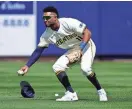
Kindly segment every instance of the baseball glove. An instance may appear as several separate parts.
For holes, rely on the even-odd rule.
[[[68,51],[67,53],[66,56],[69,60],[69,64],[75,63],[76,62],[80,60],[82,55],[82,52],[79,46],[76,46],[71,49],[69,50]]]

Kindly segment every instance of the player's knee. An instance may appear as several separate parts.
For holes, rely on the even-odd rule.
[[[65,71],[66,67],[67,66],[63,65],[54,64],[52,67],[54,72],[57,73],[55,72]]]
[[[86,72],[83,71],[83,73],[86,77],[87,76],[91,75],[93,71],[91,70],[90,70]]]
[[[89,76],[92,72],[92,68],[84,65],[82,67],[81,65],[81,70],[82,70],[84,75],[87,76]]]

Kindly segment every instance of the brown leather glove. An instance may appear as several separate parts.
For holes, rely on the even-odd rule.
[[[71,64],[76,62],[80,60],[82,55],[82,52],[79,46],[77,46],[69,50],[68,51],[68,52],[66,56],[69,60],[70,65]]]

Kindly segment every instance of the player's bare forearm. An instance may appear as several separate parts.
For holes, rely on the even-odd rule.
[[[83,32],[83,38],[81,44],[80,42],[80,46],[81,50],[83,50],[87,44],[88,40],[89,41],[91,37],[91,33],[86,27]]]
[[[88,42],[90,39],[91,37],[91,33],[86,27],[83,32],[83,40],[81,41]]]

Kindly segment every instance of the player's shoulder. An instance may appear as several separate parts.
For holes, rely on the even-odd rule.
[[[59,18],[59,22],[61,23],[63,27],[68,28],[70,28],[74,26],[79,23],[77,19],[73,18],[69,18],[63,17],[64,18]]]
[[[46,27],[45,31],[42,33],[41,37],[43,38],[47,38],[53,33],[51,29],[52,28]]]
[[[50,27],[46,27],[45,31],[43,32],[49,34],[53,33],[53,31]]]
[[[65,18],[59,18],[59,22],[64,25],[73,26],[80,24],[85,24],[83,22],[75,18],[67,18],[63,17]]]
[[[62,22],[71,22],[75,20],[79,20],[75,18],[66,17],[62,17],[64,18],[59,18],[59,21]]]

